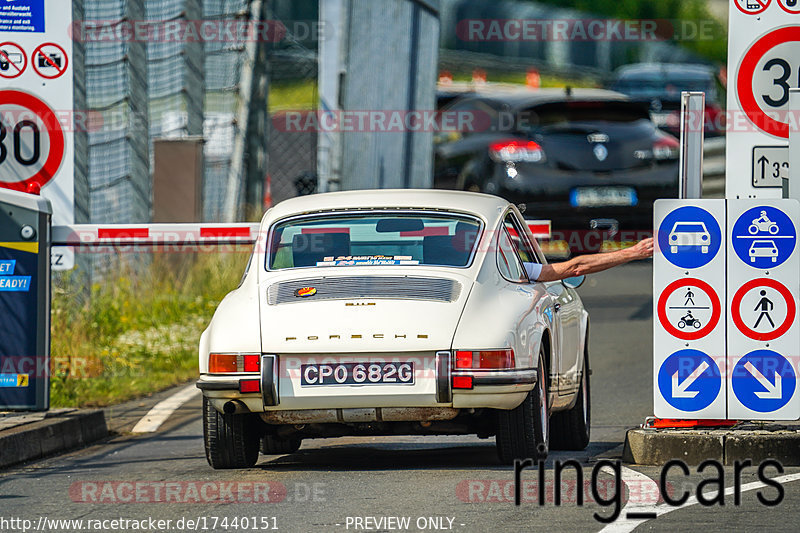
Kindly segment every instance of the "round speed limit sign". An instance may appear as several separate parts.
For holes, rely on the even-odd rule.
[[[30,94],[16,90],[0,90],[0,187],[26,192],[33,186],[42,187],[54,178],[63,161],[65,150],[65,135],[61,124],[53,110],[40,99]]]
[[[741,108],[752,123],[763,132],[777,137],[788,138],[789,131],[788,120],[789,89],[800,87],[800,26],[791,26],[776,29],[759,38],[747,50],[739,66],[736,83],[737,94]]]

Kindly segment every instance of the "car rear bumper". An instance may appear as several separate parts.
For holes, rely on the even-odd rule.
[[[491,371],[453,370],[451,351],[442,351],[432,355],[430,363],[418,365],[415,385],[406,387],[379,385],[300,387],[298,376],[287,371],[279,356],[265,356],[261,374],[214,375],[202,374],[196,385],[219,411],[264,413],[263,418],[269,423],[287,423],[280,420],[290,420],[294,423],[348,422],[410,420],[436,420],[465,408],[513,409],[521,403],[537,381],[536,369],[514,369]],[[241,392],[241,381],[258,382],[259,392]],[[457,377],[471,377],[470,388],[455,388],[453,380]]]
[[[493,179],[486,186],[486,192],[498,195],[516,204],[526,204],[525,217],[552,220],[553,230],[588,230],[593,220],[604,218],[616,219],[621,229],[636,230],[652,230],[653,202],[661,198],[676,198],[678,193],[678,164],[660,164],[645,168],[599,174],[588,172],[566,171],[544,168],[534,171],[530,165],[518,166],[519,174],[513,179],[508,178],[505,166],[498,164],[495,168]],[[625,205],[573,206],[571,200],[571,192],[580,187],[604,188],[609,187],[628,187],[634,190],[637,201],[635,205]]]

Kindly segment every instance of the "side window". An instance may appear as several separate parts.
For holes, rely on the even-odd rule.
[[[498,239],[497,262],[501,275],[509,281],[520,283],[527,283],[528,279],[523,266],[517,254],[514,249],[509,232],[503,227]]]
[[[540,263],[542,262],[532,246],[529,242],[525,234],[524,229],[521,225],[522,223],[511,213],[508,214],[504,220],[504,225],[509,234],[512,243],[521,260],[525,263]]]

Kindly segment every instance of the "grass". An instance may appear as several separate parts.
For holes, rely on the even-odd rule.
[[[51,338],[51,406],[56,407],[92,407],[109,405],[145,395],[197,377],[197,348],[200,335],[207,325],[219,301],[238,284],[248,257],[246,253],[208,254],[159,255],[144,258],[139,268],[128,267],[108,276],[102,283],[96,283],[87,291],[74,274],[58,280],[53,291]]]

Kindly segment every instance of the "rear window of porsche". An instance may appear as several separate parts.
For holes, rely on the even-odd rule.
[[[273,227],[270,237],[270,252],[267,258],[267,267],[271,270],[311,267],[375,266],[409,266],[422,265],[464,267],[469,266],[482,226],[478,219],[462,215],[449,215],[409,212],[306,216],[287,220]]]

